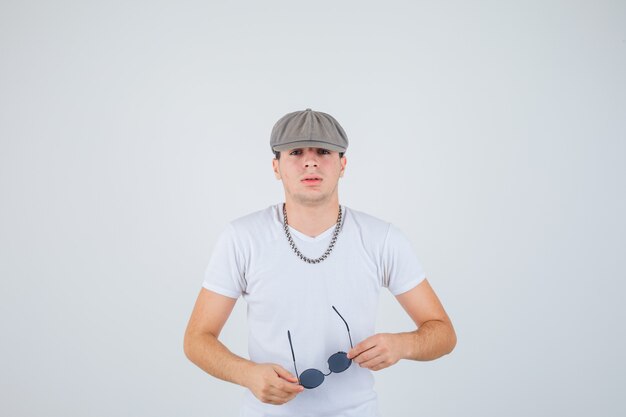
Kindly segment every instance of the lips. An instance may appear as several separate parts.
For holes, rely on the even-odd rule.
[[[307,176],[302,179],[301,182],[305,184],[314,185],[319,183],[323,180],[322,179],[321,177],[310,175],[312,176]]]

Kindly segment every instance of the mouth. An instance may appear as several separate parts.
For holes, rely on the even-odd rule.
[[[320,177],[312,176],[308,177],[307,177],[301,180],[302,183],[309,185],[314,185],[319,184],[322,180]]]

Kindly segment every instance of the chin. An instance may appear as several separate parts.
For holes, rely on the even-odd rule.
[[[293,199],[297,202],[301,204],[306,205],[315,204],[327,201],[330,197],[326,195],[317,194],[319,195],[297,195],[293,196]]]

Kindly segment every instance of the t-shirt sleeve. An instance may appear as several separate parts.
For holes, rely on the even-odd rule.
[[[204,274],[204,280],[202,286],[207,289],[228,297],[237,298],[245,291],[245,282],[244,255],[241,247],[237,242],[235,230],[231,224],[220,234]]]
[[[425,279],[426,275],[421,263],[418,259],[408,238],[395,226],[390,224],[383,248],[382,258],[383,270],[383,286],[387,287],[394,296],[405,292],[415,287]]]

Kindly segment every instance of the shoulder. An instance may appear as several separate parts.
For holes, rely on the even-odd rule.
[[[365,237],[372,238],[384,243],[385,245],[399,243],[397,242],[405,243],[408,239],[405,233],[395,225],[387,221],[366,213],[354,209],[346,208],[346,221],[353,223],[354,227],[358,230],[360,235]]]
[[[273,215],[276,211],[278,205],[272,205],[260,210],[252,212],[243,216],[236,218],[229,223],[234,227],[244,227],[254,225],[261,223],[265,223],[271,221],[274,217]]]
[[[346,226],[354,229],[361,238],[366,242],[376,242],[381,243],[385,241],[392,225],[389,222],[364,212],[346,207],[346,215],[345,220]]]
[[[358,228],[369,231],[376,232],[382,232],[386,233],[391,225],[389,222],[364,212],[347,207],[345,207],[346,215],[345,219],[348,221],[353,222]]]
[[[261,237],[271,237],[277,230],[280,231],[281,222],[278,211],[279,204],[275,204],[260,210],[248,214],[235,219],[229,222],[229,229],[237,236],[241,238],[252,237],[257,239]]]

